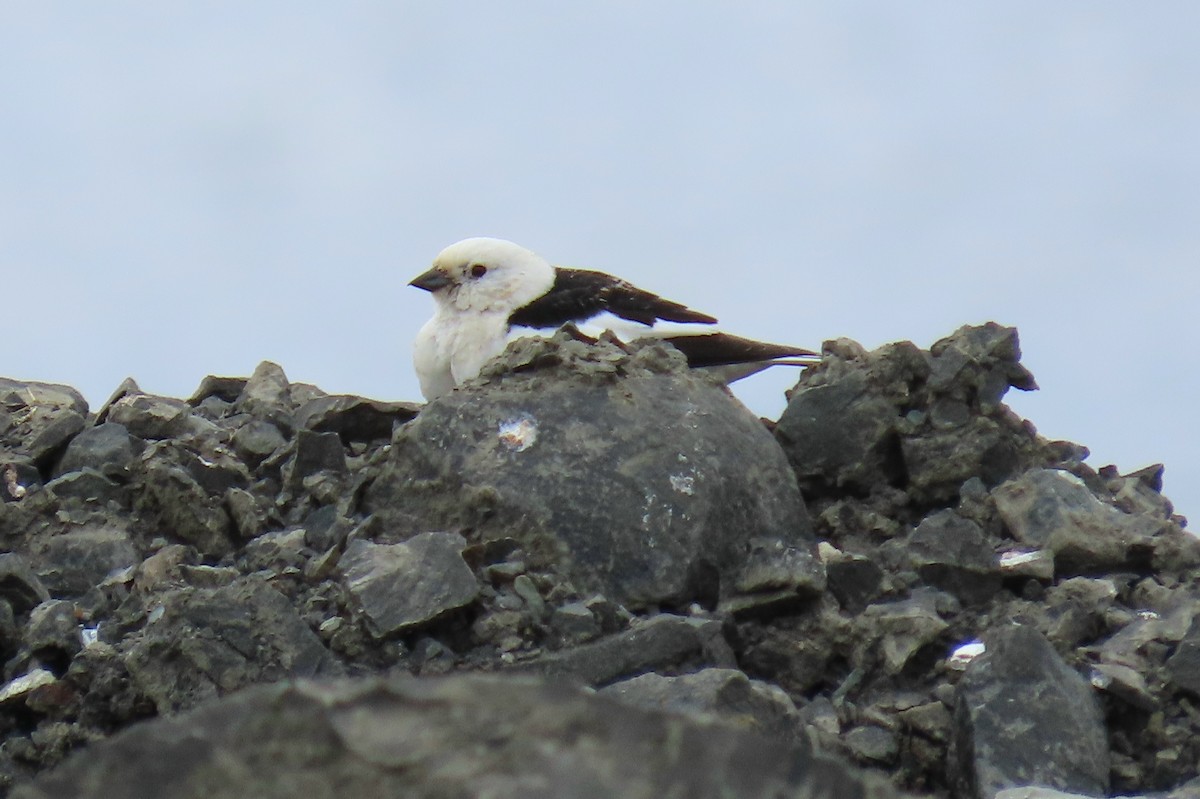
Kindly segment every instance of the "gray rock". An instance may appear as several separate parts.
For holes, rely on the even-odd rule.
[[[537,659],[516,664],[515,668],[593,686],[607,685],[621,678],[653,671],[693,671],[706,667],[737,668],[734,655],[723,635],[721,624],[715,621],[662,614],[636,624],[629,629],[577,647],[543,655]]]
[[[1196,616],[1187,633],[1166,663],[1167,674],[1172,683],[1196,696],[1200,696],[1200,616]]]
[[[332,395],[315,398],[304,403],[295,413],[295,426],[299,429],[337,433],[345,444],[356,441],[365,442],[390,439],[396,426],[414,419],[422,406],[414,403],[400,402],[385,402],[346,395]]]
[[[154,702],[160,713],[172,713],[252,684],[294,677],[338,676],[344,670],[299,616],[284,596],[260,580],[246,577],[227,586],[214,589],[185,589],[162,596],[162,613],[151,613],[150,621],[125,655],[125,664],[139,689]]]
[[[134,439],[126,427],[114,422],[105,422],[95,427],[90,427],[72,439],[54,472],[55,477],[83,469],[94,469],[110,479],[127,480],[134,454]]]
[[[187,401],[189,405],[197,406],[212,396],[228,404],[234,403],[242,393],[248,381],[245,377],[226,377],[209,375],[205,377],[192,395]]]
[[[25,631],[25,644],[38,658],[68,661],[82,649],[82,641],[74,603],[61,600],[50,600],[37,606],[31,611],[29,622]]]
[[[130,434],[146,440],[160,440],[181,435],[187,428],[187,420],[191,412],[190,406],[182,400],[138,393],[129,393],[114,402],[108,409],[107,420],[123,427]]]
[[[732,599],[753,540],[774,540],[807,556],[807,565],[790,565],[791,592],[813,593],[824,585],[797,486],[782,453],[760,422],[721,387],[685,370],[678,353],[661,344],[635,344],[627,352],[611,344],[585,345],[561,333],[553,339],[524,339],[511,345],[503,361],[476,382],[429,403],[418,417],[398,431],[382,475],[367,491],[363,509],[392,517],[397,528],[471,529],[472,542],[516,537],[536,565],[560,572],[585,592],[599,592],[628,607]]]
[[[883,777],[862,774],[803,747],[774,742],[726,725],[644,711],[570,689],[532,681],[474,676],[419,681],[409,677],[318,685],[302,682],[252,689],[185,715],[134,727],[12,793],[12,799],[80,799],[169,796],[175,799],[273,798],[303,795],[314,799],[406,797],[492,797],[496,799],[591,799],[606,795],[628,799],[766,797],[887,799],[898,795]]]
[[[79,597],[98,585],[112,573],[133,566],[141,560],[127,529],[102,525],[89,525],[62,533],[37,539],[31,546],[31,554],[42,582],[53,595],[60,597]]]
[[[129,504],[129,492],[126,487],[115,482],[89,466],[79,471],[73,471],[65,473],[47,483],[44,487],[60,500],[70,500],[104,506],[111,502],[126,508]]]
[[[875,725],[866,725],[856,727],[848,731],[845,736],[845,743],[848,748],[858,760],[866,762],[889,763],[894,761],[899,751],[899,745],[896,734],[891,731]]]
[[[998,512],[1014,538],[1023,543],[1053,551],[1058,570],[1091,571],[1130,564],[1134,547],[1140,543],[1149,547],[1153,536],[1160,531],[1161,522],[1142,516],[1131,516],[1110,505],[1100,502],[1080,479],[1065,471],[1050,469],[1034,469],[996,488],[992,494]]]
[[[24,613],[50,598],[49,592],[24,556],[13,553],[0,553],[0,595],[16,613]]]
[[[344,446],[337,433],[320,433],[302,429],[297,435],[295,456],[285,470],[285,478],[290,488],[294,491],[301,487],[305,478],[322,471],[327,471],[337,474],[345,474],[347,470]]]
[[[357,538],[349,544],[339,564],[347,590],[359,603],[372,634],[382,637],[423,626],[452,611],[471,604],[479,594],[479,583],[461,556],[467,542],[455,533],[430,532],[417,535],[402,544],[381,545]]]
[[[595,639],[601,634],[600,622],[584,602],[574,602],[555,608],[550,617],[550,626],[560,644],[576,644]]]
[[[135,466],[132,486],[134,506],[145,522],[158,528],[160,533],[193,545],[203,554],[210,557],[220,557],[232,549],[232,522],[226,506],[224,492],[236,483],[236,472],[221,467],[171,442],[164,442],[147,448]]]
[[[264,361],[257,366],[253,374],[246,382],[234,403],[234,408],[239,412],[246,413],[259,419],[271,422],[285,431],[290,431],[291,418],[294,407],[290,392],[290,384],[282,368],[272,362]]]
[[[76,389],[65,386],[35,382],[22,382],[0,377],[0,408],[4,408],[7,423],[0,426],[0,450],[26,454],[42,471],[47,472],[73,436],[84,428],[88,411],[87,403]]]
[[[995,630],[984,636],[988,651],[969,665],[956,691],[954,715],[956,728],[951,766],[962,796],[989,798],[1003,788],[1037,785],[1098,796],[1107,794],[1109,775],[1108,742],[1100,706],[1087,681],[1064,663],[1042,635],[1030,627],[1014,626]]]
[[[231,444],[235,452],[251,467],[256,467],[265,459],[284,447],[288,442],[277,426],[269,422],[253,419],[237,429],[231,439]]]
[[[855,628],[859,631],[855,662],[864,665],[872,664],[877,658],[885,673],[894,675],[900,673],[911,659],[925,647],[934,643],[950,625],[939,614],[937,593],[929,589],[921,589],[905,600],[874,604],[867,607],[855,622]]]
[[[907,550],[912,564],[924,581],[937,588],[947,591],[966,603],[978,603],[986,600],[1000,588],[1001,580],[992,543],[977,523],[949,509],[930,514],[916,527],[909,539]]]
[[[771,738],[794,742],[800,739],[800,719],[794,703],[780,688],[758,680],[752,680],[736,669],[708,668],[694,673],[675,676],[667,676],[651,673],[614,683],[600,690],[599,694],[632,705],[652,710],[710,716]]]
[[[843,607],[852,612],[859,612],[880,596],[884,571],[868,557],[849,553],[838,552],[825,562],[829,590]]]

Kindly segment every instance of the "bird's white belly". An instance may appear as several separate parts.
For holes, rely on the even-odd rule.
[[[507,321],[505,317],[494,314],[448,315],[436,315],[421,328],[414,343],[414,365],[424,396],[429,399],[445,394],[459,384],[476,376],[486,362],[500,353],[506,344]]]

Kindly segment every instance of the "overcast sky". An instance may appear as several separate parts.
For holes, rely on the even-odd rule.
[[[96,406],[128,375],[150,392],[187,397],[205,374],[246,375],[264,358],[280,363],[292,380],[384,399],[419,399],[409,344],[432,308],[427,294],[405,286],[443,246],[471,234],[509,237],[561,264],[606,270],[718,316],[729,331],[808,347],[844,335],[871,347],[908,338],[925,347],[964,324],[992,320],[1019,327],[1025,358],[1042,391],[1009,398],[1045,435],[1090,446],[1093,467],[1115,462],[1123,472],[1165,461],[1166,491],[1181,512],[1200,519],[1198,302],[1200,289],[1200,2],[1069,0],[992,3],[798,2],[419,3],[345,2],[42,2],[0,4],[0,270],[5,326],[0,375],[73,384]],[[776,417],[795,375],[775,372],[740,383],[738,394],[758,413]]]

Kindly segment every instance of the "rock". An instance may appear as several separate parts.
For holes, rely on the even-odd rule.
[[[29,622],[25,632],[25,645],[44,662],[53,661],[69,662],[82,648],[79,623],[76,617],[76,610],[73,603],[60,600],[49,600],[35,607],[31,612]]]
[[[182,400],[130,392],[116,401],[108,409],[107,420],[124,428],[127,433],[142,439],[155,440],[170,438],[183,434],[187,428],[187,419],[191,412],[190,406]]]
[[[296,455],[286,471],[286,481],[293,491],[297,490],[302,486],[304,479],[321,471],[327,471],[337,474],[344,474],[347,470],[345,453],[341,439],[336,433],[319,433],[308,430],[300,430],[296,439]]]
[[[250,689],[189,714],[134,727],[14,792],[11,799],[78,799],[168,796],[178,799],[222,799],[226,797],[294,797],[299,784],[306,796],[404,797],[553,797],[560,799],[607,796],[641,799],[683,795],[694,799],[838,796],[885,799],[898,796],[883,777],[862,774],[803,747],[774,742],[729,726],[640,710],[564,687],[508,678],[461,676],[421,681],[408,677],[320,685],[304,682]]]
[[[48,473],[52,464],[72,437],[85,428],[88,411],[87,403],[76,389],[65,386],[34,382],[20,382],[0,377],[0,408],[5,408],[7,423],[0,425],[0,449],[24,454],[44,472]]]
[[[236,454],[252,467],[257,467],[262,461],[283,448],[288,442],[277,426],[269,422],[253,419],[238,428],[231,438],[231,444]]]
[[[125,663],[138,688],[155,703],[160,713],[173,713],[252,684],[294,677],[337,676],[344,671],[310,628],[304,624],[284,596],[259,580],[245,577],[228,586],[214,589],[187,589],[165,596],[160,615],[151,614],[151,620],[125,657]]]
[[[600,623],[589,607],[584,602],[573,602],[554,609],[550,619],[550,627],[557,637],[560,644],[576,644],[595,639],[601,634]]]
[[[418,535],[401,544],[382,545],[359,539],[352,541],[341,559],[340,568],[347,589],[359,604],[373,635],[384,637],[425,625],[452,611],[471,604],[479,593],[479,583],[461,556],[467,542],[455,533],[430,532]]]
[[[717,621],[661,614],[637,624],[630,629],[571,649],[546,654],[535,660],[518,663],[515,668],[593,686],[607,685],[619,679],[651,671],[692,671],[708,666],[736,668],[736,661]]]
[[[47,483],[44,487],[59,500],[74,500],[81,503],[89,503],[102,506],[112,503],[119,507],[129,507],[129,490],[124,486],[120,485],[92,468],[84,468],[83,470],[67,472]]]
[[[955,727],[952,767],[962,796],[991,797],[1001,789],[1033,784],[1097,796],[1107,795],[1109,775],[1109,752],[1103,717],[1098,702],[1086,680],[1065,664],[1043,636],[1029,627],[1015,626],[994,630],[984,637],[988,652],[971,662],[957,688],[954,711]]]
[[[258,365],[234,402],[234,408],[239,412],[246,413],[260,420],[271,422],[285,431],[291,431],[291,417],[294,406],[290,393],[290,386],[288,380],[281,367],[267,360]]]
[[[848,553],[836,552],[833,556],[825,560],[825,566],[829,589],[843,607],[852,612],[859,612],[880,596],[884,571],[869,558]]]
[[[1152,519],[1127,515],[1114,507],[1101,503],[1081,480],[1067,472],[1053,469],[1035,469],[1003,484],[992,492],[997,510],[1013,537],[1024,544],[1053,551],[1059,571],[1085,572],[1133,564],[1136,546],[1149,548],[1151,539],[1160,530],[1160,523]]]
[[[1167,674],[1172,683],[1195,696],[1200,697],[1200,614],[1194,618],[1188,631],[1166,663]]]
[[[730,601],[751,549],[773,540],[808,562],[787,567],[793,585],[772,588],[812,594],[824,585],[794,479],[780,450],[760,422],[721,387],[683,369],[678,352],[658,344],[636,343],[627,351],[605,342],[590,347],[561,333],[553,339],[523,339],[510,345],[504,360],[474,383],[430,402],[417,418],[396,432],[387,464],[364,498],[364,510],[386,516],[400,529],[470,529],[472,543],[516,536],[536,566],[560,572],[583,591],[601,593],[628,607]]]
[[[209,375],[204,378],[193,394],[187,401],[190,406],[197,406],[210,397],[215,397],[223,402],[232,404],[237,400],[244,390],[248,380],[241,377],[224,377]]]
[[[921,589],[908,599],[894,602],[874,604],[867,607],[856,621],[859,637],[856,662],[866,664],[879,657],[886,674],[899,674],[913,657],[925,647],[934,643],[949,626],[939,615],[937,593],[928,589]]]
[[[672,676],[649,673],[618,682],[601,689],[598,694],[646,709],[713,717],[774,739],[792,742],[800,739],[800,719],[794,703],[780,688],[761,681],[752,680],[736,669],[708,668],[694,673]]]
[[[890,731],[875,725],[864,725],[852,729],[847,732],[845,738],[846,745],[856,758],[861,761],[868,762],[890,763],[894,761],[899,751],[899,745],[895,734]]]
[[[203,554],[210,557],[221,557],[232,549],[232,521],[226,508],[223,493],[238,482],[235,471],[221,468],[186,449],[164,442],[147,448],[136,464],[133,483],[134,508],[148,524],[154,525],[163,533],[195,546]]]
[[[335,433],[347,444],[357,441],[365,442],[390,439],[396,426],[414,419],[422,406],[414,403],[398,402],[385,402],[344,395],[332,395],[315,398],[303,404],[295,413],[295,424],[298,429]]]
[[[999,590],[1001,583],[997,560],[991,543],[981,527],[975,522],[947,509],[927,516],[915,529],[910,537],[907,550],[913,566],[925,582],[954,595],[964,602],[973,603],[983,602]]]
[[[52,595],[60,597],[80,597],[115,572],[139,563],[140,558],[127,529],[102,525],[88,525],[59,534],[38,539],[32,545],[31,553],[34,557],[40,579]]]
[[[24,613],[50,598],[49,592],[23,556],[13,553],[0,553],[0,597],[7,601],[16,613]]]

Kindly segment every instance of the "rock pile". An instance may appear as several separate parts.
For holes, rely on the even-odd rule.
[[[1011,328],[965,327],[925,352],[906,342],[867,352],[851,341],[827,342],[824,363],[803,373],[779,422],[765,425],[664,345],[584,344],[567,336],[519,342],[474,383],[422,407],[325,394],[264,362],[249,379],[207,378],[187,401],[144,394],[130,380],[96,413],[69,387],[0,380],[0,783],[15,796],[291,796],[301,784],[310,795],[667,796],[777,796],[992,796],[1007,789],[1200,797],[1200,547],[1160,493],[1161,466],[1128,475],[1087,467],[1082,446],[1044,440],[1001,402],[1007,388],[1032,389]]]

